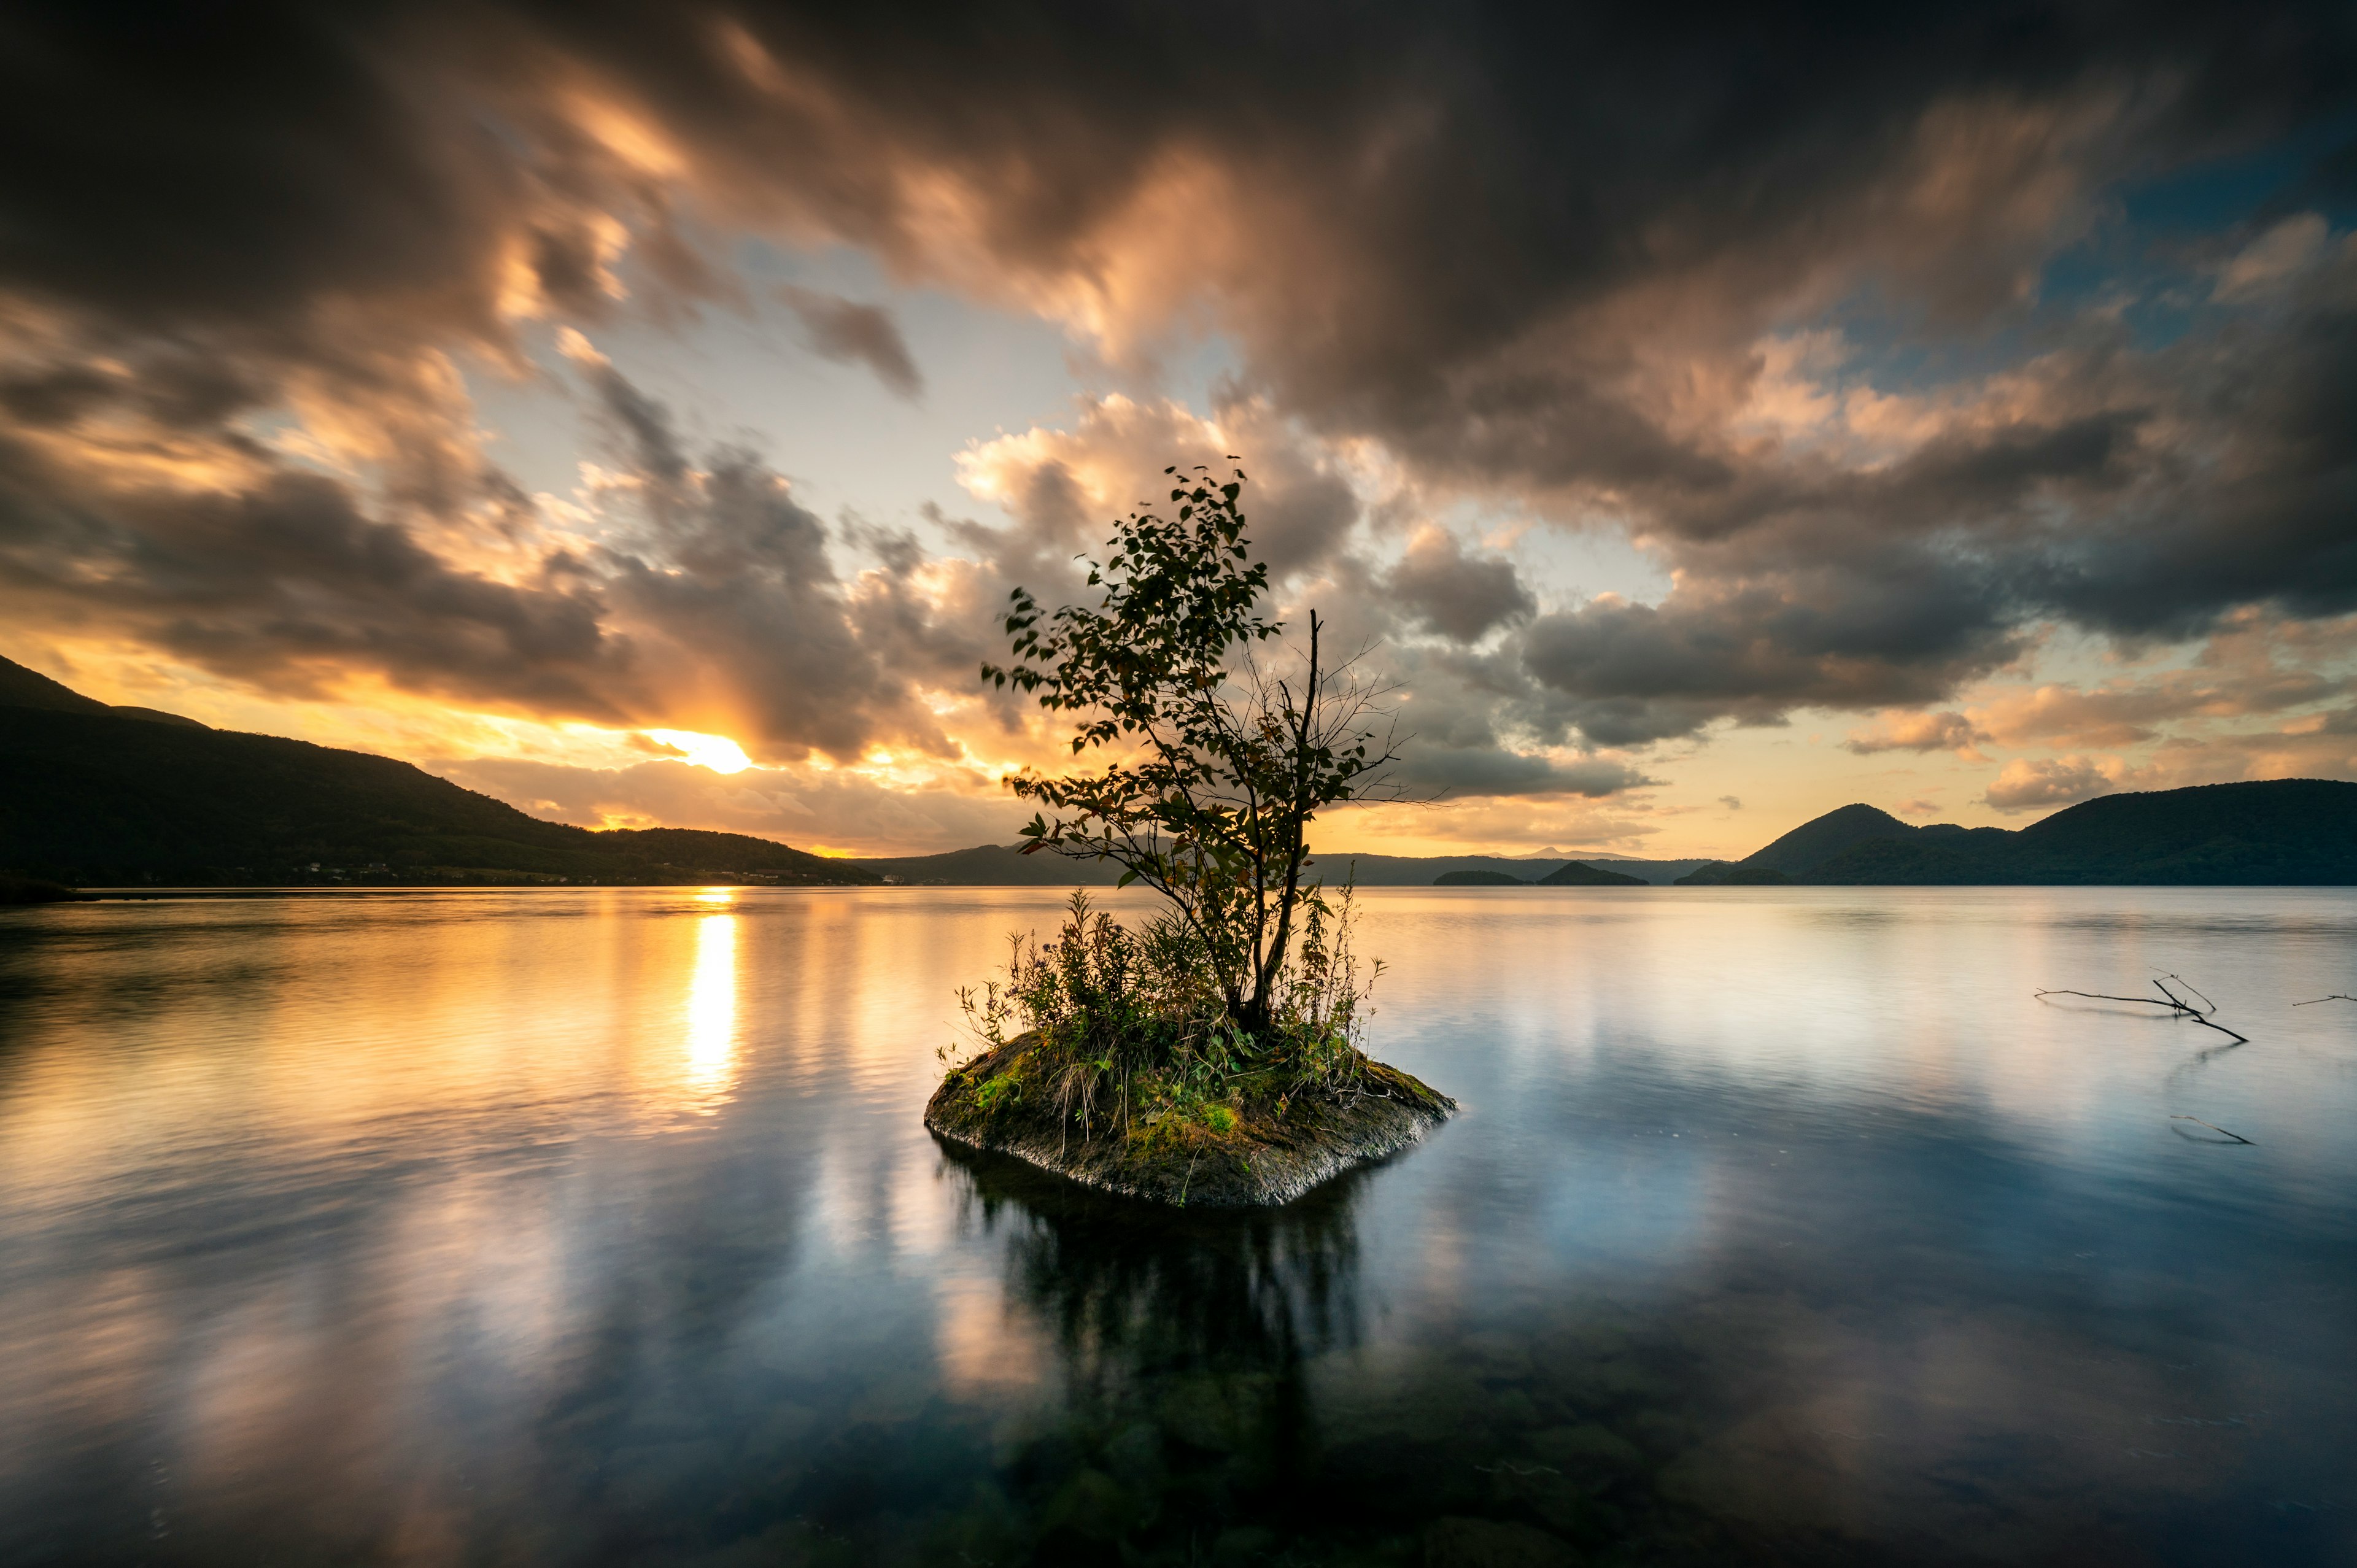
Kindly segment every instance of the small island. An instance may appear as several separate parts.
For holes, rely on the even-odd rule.
[[[1100,606],[1045,612],[1019,587],[1005,622],[1014,661],[983,666],[984,680],[1033,693],[1044,709],[1074,715],[1071,754],[1103,753],[1101,769],[1049,778],[1027,769],[1007,780],[1019,797],[1039,802],[1022,849],[1111,863],[1163,897],[1163,912],[1125,927],[1076,887],[1062,927],[1046,942],[1017,933],[1005,977],[960,993],[977,1048],[949,1069],[925,1111],[925,1125],[944,1140],[1015,1156],[1109,1193],[1184,1207],[1243,1208],[1286,1203],[1333,1175],[1411,1146],[1455,1110],[1455,1101],[1361,1048],[1377,964],[1355,957],[1352,889],[1329,894],[1316,878],[1306,831],[1322,807],[1387,797],[1386,770],[1397,757],[1379,688],[1359,678],[1353,660],[1328,662],[1315,610],[1297,651],[1257,608],[1269,585],[1266,564],[1249,562],[1239,469],[1227,483],[1178,478],[1171,520],[1141,510],[1122,521],[1088,582],[1105,586]]]
[[[1571,860],[1547,875],[1530,881],[1501,871],[1485,868],[1458,869],[1441,873],[1431,884],[1436,886],[1648,886],[1642,878]]]
[[[1394,1155],[1414,1144],[1453,1112],[1456,1103],[1413,1077],[1351,1049],[1335,1052],[1322,1078],[1285,1058],[1234,1061],[1225,1073],[1201,1074],[1202,1058],[1179,1048],[1164,1051],[1162,1063],[1117,1074],[1052,1031],[1031,1030],[993,1046],[949,1073],[925,1110],[925,1125],[941,1136],[974,1148],[1012,1155],[1092,1187],[1126,1197],[1192,1208],[1246,1208],[1285,1204],[1346,1169]]]
[[[1528,881],[1506,873],[1489,869],[1475,868],[1447,871],[1437,876],[1432,885],[1436,886],[1524,886],[1533,885]]]

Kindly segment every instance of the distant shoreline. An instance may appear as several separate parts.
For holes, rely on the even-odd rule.
[[[394,759],[276,737],[213,730],[160,714],[118,711],[0,659],[0,877],[97,889],[114,898],[241,891],[852,885],[1111,888],[1121,870],[1111,863],[1058,860],[993,843],[925,855],[829,857],[746,832],[676,828],[588,828],[544,820]],[[2357,782],[2293,778],[2099,795],[2018,829],[1910,823],[1861,801],[1822,814],[1738,861],[1581,855],[1391,855],[1358,851],[1315,854],[1313,869],[1329,886],[1431,887],[1437,881],[1579,882],[1586,868],[1661,885],[2276,886],[2357,885]]]
[[[963,890],[1030,890],[1051,894],[1062,891],[1051,884],[789,884],[685,881],[673,883],[546,883],[198,885],[78,888],[76,898],[48,903],[5,906],[25,908],[64,908],[94,902],[131,902],[206,898],[372,895],[569,893],[591,891],[668,891],[790,892],[802,894],[914,894]],[[2052,890],[2328,891],[2357,887],[2357,882],[2263,882],[2232,883],[2138,882],[1993,882],[1966,884],[1932,883],[1764,884],[1675,888],[1627,888],[1575,885],[1519,884],[1523,890],[1550,894],[1589,893],[1609,901],[1625,901],[1651,891],[1675,894],[1674,901],[1695,901],[1695,894],[1857,893],[1866,891],[1928,891],[1953,892]],[[1370,894],[1415,893],[1477,896],[1515,892],[1513,886],[1395,885],[1361,889]]]

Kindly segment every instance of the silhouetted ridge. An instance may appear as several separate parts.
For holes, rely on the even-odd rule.
[[[20,664],[0,658],[0,705],[51,711],[104,714],[201,729],[209,727],[193,719],[151,708],[131,705],[112,705],[97,701]]]
[[[902,884],[957,886],[1114,886],[1121,869],[1111,862],[1070,861],[1046,853],[1023,857],[1011,846],[985,845],[930,855],[864,859],[849,862]],[[1515,860],[1493,855],[1402,856],[1344,852],[1316,852],[1310,868],[1330,888],[1349,879],[1360,886],[1432,886],[1437,877],[1461,872],[1493,872],[1513,884],[1545,883],[1568,863],[1555,856]],[[1630,860],[1607,862],[1614,870],[1598,873],[1607,879],[1626,875],[1631,882],[1662,884],[1706,863],[1701,860]],[[1506,882],[1459,883],[1450,885],[1507,886]]]
[[[105,714],[111,711],[108,704],[86,696],[38,672],[7,660],[0,658],[0,704],[53,711]]]
[[[752,880],[805,883],[871,883],[875,876],[852,866],[749,835],[669,829],[598,832],[544,821],[394,759],[296,741],[124,714],[13,664],[0,671],[0,868],[78,886],[302,884],[327,881],[503,883],[555,880],[655,884]]]
[[[1025,856],[1015,846],[980,845],[966,849],[927,855],[863,859],[846,862],[887,881],[909,885],[1113,886],[1117,883],[1123,868],[1112,861],[1074,860],[1044,851]]]
[[[1820,865],[1858,843],[1876,839],[1911,838],[1919,830],[1870,805],[1853,803],[1820,816],[1782,835],[1738,864],[1745,867],[1794,875]]]
[[[1583,862],[1573,861],[1538,880],[1542,886],[1646,886],[1645,879],[1620,872],[1603,869]]]
[[[1867,806],[1852,805],[1803,825],[1733,867],[1707,867],[1689,879],[1695,884],[1757,882],[1775,872],[1793,882],[1847,885],[2357,885],[2357,782],[2295,779],[2233,783],[2098,797],[2017,831],[1939,824],[1915,829]]]

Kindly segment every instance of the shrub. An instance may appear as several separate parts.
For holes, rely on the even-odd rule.
[[[1283,626],[1261,613],[1269,585],[1266,564],[1249,562],[1241,469],[1225,484],[1182,478],[1169,493],[1175,519],[1142,510],[1117,523],[1103,563],[1092,562],[1088,584],[1104,588],[1097,607],[1067,606],[1049,615],[1019,586],[1005,622],[1015,661],[982,667],[983,679],[1033,693],[1044,710],[1072,714],[1071,754],[1100,753],[1103,765],[1050,779],[1027,769],[1007,780],[1018,796],[1039,803],[1023,849],[1119,863],[1124,885],[1144,881],[1170,905],[1158,941],[1192,962],[1234,1026],[1255,1039],[1266,1032],[1294,976],[1288,956],[1316,892],[1306,831],[1323,807],[1391,793],[1384,776],[1394,757],[1379,688],[1322,647],[1323,622],[1310,610],[1306,641],[1287,663]]]
[[[959,999],[990,1075],[974,1080],[974,1101],[984,1110],[1025,1101],[1029,1087],[1088,1138],[1102,1120],[1115,1119],[1127,1133],[1150,1137],[1185,1125],[1232,1133],[1247,1107],[1282,1114],[1291,1102],[1309,1095],[1339,1096],[1353,1088],[1365,1060],[1360,1044],[1381,963],[1360,961],[1351,949],[1356,916],[1351,888],[1329,899],[1320,888],[1303,897],[1302,939],[1276,978],[1266,1024],[1258,1034],[1239,1027],[1203,963],[1200,940],[1185,924],[1165,914],[1130,929],[1094,907],[1085,890],[1075,888],[1060,929],[1043,944],[1028,934],[1012,936],[1005,977],[959,991]],[[1030,1048],[1010,1061],[1005,1048],[1027,1036]]]

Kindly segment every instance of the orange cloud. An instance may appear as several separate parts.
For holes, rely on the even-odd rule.
[[[1845,748],[1860,756],[1897,750],[1921,752],[1945,750],[1970,761],[1986,761],[1976,744],[1991,738],[1963,713],[1952,711],[1935,713],[1902,713],[1889,714],[1867,729],[1853,732],[1843,743]]]

